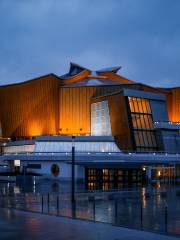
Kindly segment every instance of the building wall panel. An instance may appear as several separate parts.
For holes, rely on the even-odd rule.
[[[117,94],[109,97],[109,103],[110,115],[112,130],[112,134],[117,142],[120,148],[120,149],[127,150],[133,150],[132,138],[130,129],[129,124],[128,113],[126,100],[125,96],[121,93],[122,94]]]
[[[95,102],[108,100],[110,119],[112,135],[116,138],[115,139],[118,145],[121,150],[133,150],[133,146],[130,128],[129,125],[128,113],[126,99],[122,92],[117,94],[111,95],[97,98],[91,101],[92,103]]]
[[[88,86],[90,87],[86,87],[72,88],[68,87],[60,88],[59,97],[59,133],[63,135],[84,135],[88,134],[89,135],[91,131],[91,122],[90,103],[92,98],[98,96],[104,95],[108,93],[112,93],[116,91],[118,91],[122,88],[119,86],[100,86],[102,87]]]
[[[172,89],[168,92],[166,96],[167,100],[167,108],[168,112],[169,120],[173,122],[180,122],[180,88],[175,88],[173,89]]]
[[[60,88],[60,95],[59,100],[60,98],[59,109],[59,129],[60,129],[59,133],[63,135],[67,135],[86,134],[90,134],[90,100],[94,93],[95,93],[96,89],[95,87],[88,88],[84,87],[80,88]]]
[[[176,122],[180,122],[180,88],[176,88],[172,90],[172,117],[171,121]]]
[[[58,99],[59,79],[52,75],[48,75],[38,79],[19,84],[12,85],[0,87],[0,113],[2,129],[2,133],[3,137],[29,137],[42,135],[46,135],[57,134],[58,126],[58,107],[59,102]]]

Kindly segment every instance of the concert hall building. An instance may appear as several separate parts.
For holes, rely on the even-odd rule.
[[[69,72],[61,76],[50,74],[20,83],[0,86],[0,122],[1,160],[8,162],[11,170],[16,169],[21,172],[26,167],[27,172],[37,173],[42,176],[68,180],[70,177],[72,145],[75,146],[76,178],[85,182],[87,187],[91,189],[116,187],[123,183],[134,181],[138,182],[144,179],[157,179],[165,181],[167,177],[180,178],[180,87],[172,88],[157,88],[130,80],[118,74],[121,67],[114,67],[93,71],[77,64],[71,63]]]

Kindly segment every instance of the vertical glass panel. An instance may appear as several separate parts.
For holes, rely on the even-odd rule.
[[[146,104],[147,113],[151,114],[151,109],[149,99],[148,101],[147,99]]]
[[[136,146],[139,146],[140,144],[139,139],[139,135],[137,131],[134,131],[135,140]]]
[[[147,113],[146,102],[149,101],[145,99],[141,99],[142,106],[143,112],[143,113]]]
[[[139,112],[138,103],[136,98],[131,98],[133,99],[134,107],[134,112]]]
[[[146,129],[145,120],[144,119],[144,115],[142,115],[144,114],[140,115],[141,127],[141,129]]]
[[[131,115],[132,119],[133,128],[136,129],[137,128],[136,115],[137,114],[133,114]]]
[[[143,113],[143,110],[141,100],[140,98],[137,98],[137,101],[140,114],[141,113]]]
[[[140,116],[141,118],[140,114],[136,114],[136,118],[137,128],[139,129],[143,128],[141,127],[141,123]]]
[[[139,148],[137,147],[136,151],[139,152],[141,152],[141,148]]]
[[[149,121],[149,125],[150,129],[154,129],[153,125],[152,116],[151,115],[147,115],[147,117]]]
[[[153,145],[151,136],[151,132],[147,132],[147,139],[150,147],[154,146]]]
[[[149,129],[147,130],[151,129],[151,127],[149,121],[148,115],[144,115],[144,117],[145,129]]]
[[[153,145],[153,147],[156,147],[156,140],[155,136],[153,132],[151,132],[152,139]]]
[[[139,138],[140,142],[139,146],[144,146],[144,142],[143,135],[141,131],[139,131]]]
[[[148,147],[149,146],[147,136],[146,132],[147,133],[146,131],[141,132],[143,133],[144,142],[144,146]]]
[[[134,108],[133,99],[134,98],[129,97],[128,98],[130,109],[131,112],[135,112]]]

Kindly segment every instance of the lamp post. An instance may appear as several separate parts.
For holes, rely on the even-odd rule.
[[[72,136],[72,157],[71,172],[71,202],[74,203],[75,201],[75,136]]]

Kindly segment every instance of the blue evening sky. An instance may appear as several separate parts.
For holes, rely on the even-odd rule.
[[[173,87],[180,85],[180,0],[0,0],[0,85],[24,81],[38,76],[53,73],[61,75],[68,71],[70,61],[77,63],[93,70],[101,69],[101,68],[120,65],[124,68],[118,73],[133,80],[154,86]]]

